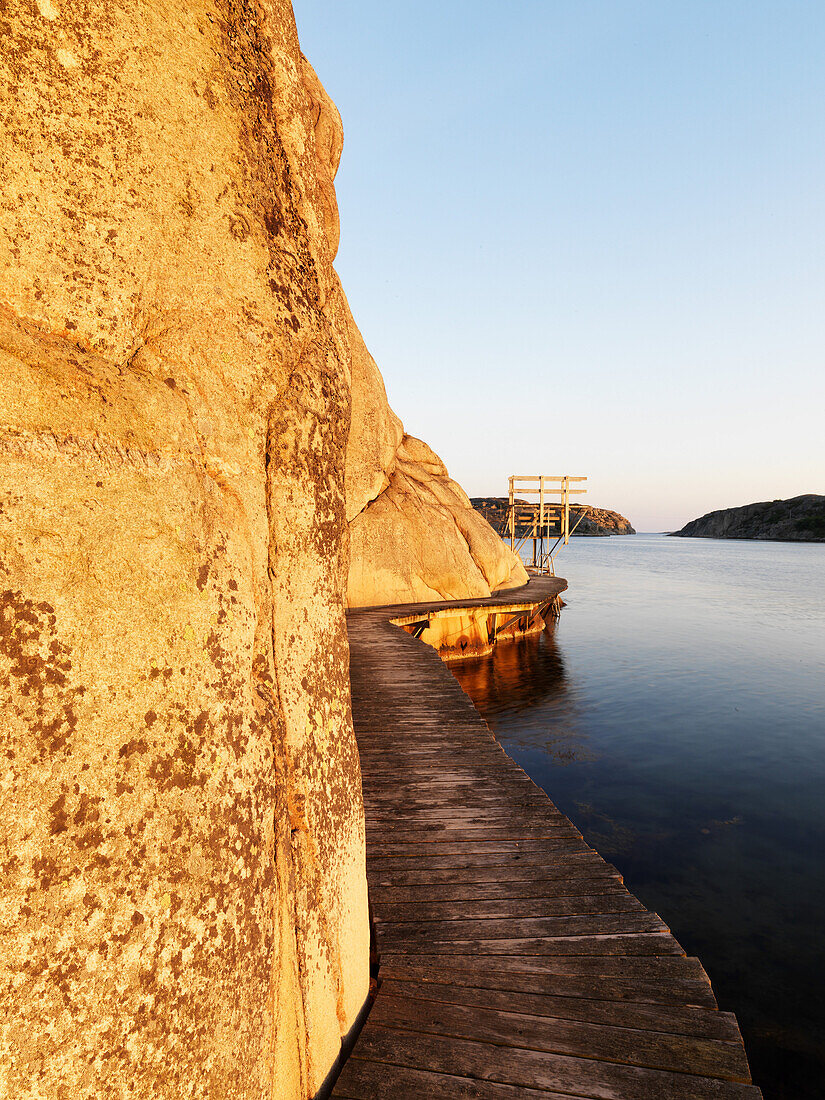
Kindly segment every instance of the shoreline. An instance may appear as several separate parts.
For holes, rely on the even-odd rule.
[[[812,545],[825,545],[825,538],[817,538],[813,539],[797,538],[792,539],[771,537],[728,535],[710,535],[692,534],[686,535],[679,532],[662,532],[661,534],[667,537],[675,537],[687,539],[701,539],[707,541],[732,542],[757,542],[762,543],[767,542],[774,543]]]

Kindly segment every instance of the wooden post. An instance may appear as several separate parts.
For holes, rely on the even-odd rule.
[[[537,555],[540,563],[543,552],[544,528],[545,524],[544,503],[544,477],[542,474],[540,482],[540,488],[539,493],[540,497],[539,514],[539,529],[538,533],[541,541],[541,549]]]
[[[512,475],[509,480],[509,506],[508,519],[510,535],[510,546],[512,552],[514,549],[515,529],[514,506],[514,479]]]

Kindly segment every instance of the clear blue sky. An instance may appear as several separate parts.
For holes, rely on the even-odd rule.
[[[590,503],[624,512],[639,530],[670,530],[708,510],[825,489],[825,3],[819,0],[423,0],[293,0],[302,47],[344,116],[345,148],[337,185],[343,232],[337,267],[362,332],[382,371],[392,404],[408,431],[431,444],[471,495],[503,495],[509,473],[586,474]]]

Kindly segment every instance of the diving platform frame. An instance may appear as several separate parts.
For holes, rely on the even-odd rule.
[[[508,507],[503,526],[499,533],[503,537],[508,538],[511,550],[518,555],[528,542],[532,542],[532,562],[528,564],[528,570],[535,575],[555,575],[555,556],[560,545],[565,545],[585,514],[584,509],[570,528],[570,496],[587,493],[586,489],[578,487],[587,477],[566,475],[510,475],[509,481]],[[539,497],[538,501],[525,501],[521,497]]]

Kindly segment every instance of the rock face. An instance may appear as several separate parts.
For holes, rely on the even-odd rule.
[[[399,421],[387,420],[382,407],[367,424],[387,425],[398,441],[384,467],[364,464],[361,453],[375,454],[377,433],[367,431],[370,444],[362,453],[354,417],[347,463],[351,558],[348,593],[350,606],[489,596],[492,592],[525,584],[529,578],[523,566],[472,505],[461,487],[449,478],[446,467],[424,442],[403,434]],[[368,484],[376,494],[364,504]],[[350,482],[361,491],[349,491]]]
[[[595,536],[635,534],[635,530],[627,519],[616,512],[589,506],[570,505],[570,527],[577,525],[573,535],[582,535]],[[507,517],[508,505],[508,497],[471,498],[472,505],[496,531],[504,531]],[[516,503],[525,504],[529,502],[519,498]]]
[[[388,405],[383,380],[350,315],[348,322],[352,360],[352,421],[346,456],[346,495],[350,537],[349,606],[363,606],[437,599],[489,596],[495,590],[522,585],[528,580],[522,565],[475,510],[461,487],[450,479],[443,463],[424,442],[405,434],[402,423]]]
[[[825,496],[808,494],[785,500],[756,503],[741,507],[714,511],[690,522],[673,535],[685,537],[721,538],[819,542],[825,541]]]
[[[347,574],[344,457],[350,417],[351,319],[332,266],[338,234],[333,176],[341,147],[340,120],[299,48],[290,4],[129,0],[11,2],[2,9],[0,180],[0,474],[2,478],[0,664],[3,685],[2,892],[3,1032],[0,1041],[0,1094],[17,1100],[85,1098],[290,1100],[315,1094],[367,996],[369,944],[359,763],[350,718],[343,594]],[[372,473],[397,451],[392,418],[360,391],[359,415],[376,419]]]
[[[574,536],[632,535],[636,533],[629,520],[617,512],[588,506],[581,508],[577,506],[571,506],[571,514],[570,521],[571,527],[577,523]],[[585,515],[580,519],[583,511]]]

